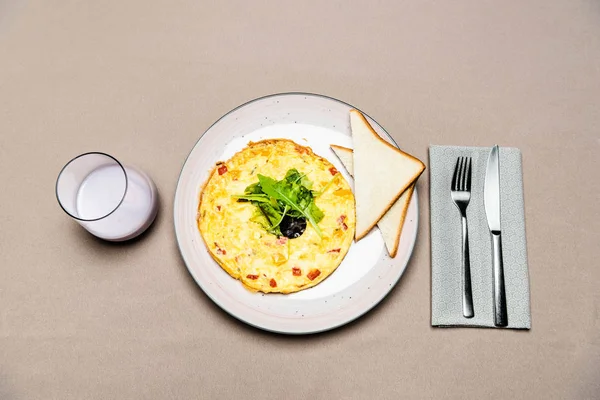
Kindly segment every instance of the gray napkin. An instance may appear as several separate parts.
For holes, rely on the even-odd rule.
[[[493,310],[492,244],[484,206],[484,185],[487,160],[491,148],[443,146],[430,146],[429,152],[432,273],[432,326],[463,326],[494,327]],[[502,243],[508,320],[508,328],[529,329],[531,325],[529,285],[525,228],[521,153],[518,148],[499,147]],[[462,232],[459,212],[451,198],[450,191],[452,176],[458,156],[472,156],[472,184],[471,199],[467,210],[474,309],[474,317],[469,319],[462,317],[462,279],[461,274],[462,252]]]

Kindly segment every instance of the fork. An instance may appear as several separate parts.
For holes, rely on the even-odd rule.
[[[452,180],[451,189],[451,197],[461,214],[462,228],[462,272],[463,294],[462,299],[463,315],[466,319],[474,317],[472,294],[468,235],[468,229],[466,211],[468,205],[471,197],[471,169],[472,161],[470,157],[459,157],[457,160]]]

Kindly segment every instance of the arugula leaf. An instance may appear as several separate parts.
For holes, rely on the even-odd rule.
[[[277,181],[269,177],[257,174],[259,181],[246,187],[243,195],[232,195],[239,201],[248,201],[257,207],[257,213],[250,219],[264,227],[268,232],[278,236],[282,236],[280,225],[285,217],[306,219],[313,227],[319,236],[323,236],[318,224],[324,217],[323,213],[314,202],[314,193],[311,189],[313,184],[308,178],[306,174],[302,174],[296,169],[290,169],[283,180]]]
[[[309,207],[310,208],[310,212],[317,223],[318,223],[324,218],[324,214],[317,206],[313,201]]]
[[[299,181],[301,179],[301,175],[297,169],[293,168],[294,169],[290,169],[287,171],[284,179],[289,182],[292,183]]]
[[[256,183],[249,185],[245,190],[245,194],[263,194],[262,189],[259,182],[256,182]]]
[[[310,204],[314,204],[312,200],[312,192],[303,186],[296,182],[291,182],[287,179],[278,182],[271,178],[258,173],[259,182],[264,193],[282,202],[298,212],[308,220],[320,237],[322,237],[322,232],[318,226],[318,220],[323,219],[323,214],[320,210],[316,213],[317,208],[315,204],[313,208]],[[294,174],[293,169],[291,174]],[[312,214],[317,213],[317,215]]]
[[[278,210],[268,203],[261,203],[257,205],[260,212],[264,218],[267,222],[267,224],[263,225],[269,233],[271,233],[279,237],[282,235],[279,226],[283,218]]]
[[[287,213],[289,209],[289,208],[286,204],[285,207],[282,214],[281,213],[281,217],[279,220],[276,224],[271,227],[279,229],[279,226],[283,220]]]
[[[251,194],[247,195],[232,195],[232,198],[239,200],[254,201],[259,202],[270,203],[271,201],[269,197],[263,194]]]
[[[301,174],[295,169],[291,169],[287,171],[285,179],[288,182],[292,184],[298,183],[308,189],[311,189],[313,185],[312,181],[308,180],[307,174]]]

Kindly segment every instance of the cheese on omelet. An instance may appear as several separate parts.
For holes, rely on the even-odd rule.
[[[197,225],[210,254],[227,273],[250,289],[267,293],[274,292],[291,293],[317,285],[332,273],[343,260],[353,240],[355,229],[355,202],[353,193],[348,183],[329,161],[317,155],[309,148],[286,139],[272,139],[252,143],[227,161],[217,163],[200,195]],[[234,196],[244,193],[245,188],[258,181],[258,173],[279,181],[284,178],[288,170],[295,168],[313,183],[312,190],[318,193],[314,202],[325,215],[318,225],[323,235],[321,237],[309,223],[301,236],[292,239],[268,233],[262,225],[252,221],[256,206],[249,202],[238,201]]]

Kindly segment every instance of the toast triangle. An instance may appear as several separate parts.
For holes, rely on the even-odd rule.
[[[330,147],[334,153],[340,160],[348,172],[352,177],[354,176],[353,159],[353,149],[342,146],[332,144]]]
[[[420,176],[425,169],[425,165],[418,159],[402,151],[385,141],[376,133],[363,115],[358,110],[350,110],[350,122],[354,146],[353,164],[355,187],[356,211],[356,223],[355,240],[360,240],[371,230],[400,197]]]
[[[398,199],[379,221],[377,224],[383,237],[389,255],[393,258],[396,256],[398,249],[403,226],[414,189],[414,182]],[[342,146],[334,145],[330,146],[352,177],[354,173],[353,162],[353,150]]]

